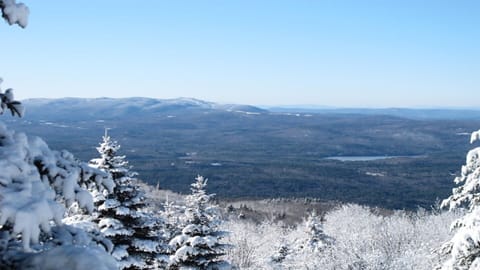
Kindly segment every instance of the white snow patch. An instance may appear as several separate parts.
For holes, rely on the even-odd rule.
[[[249,115],[260,115],[262,114],[257,112],[253,112],[243,111],[238,110],[234,112],[239,113],[241,113]]]
[[[470,143],[474,143],[475,141],[480,140],[480,130],[474,132],[472,132],[471,136]]]
[[[132,244],[133,244],[134,247],[145,252],[155,252],[158,250],[159,246],[159,242],[157,241],[147,240],[135,239]]]
[[[128,247],[124,245],[120,245],[115,247],[113,253],[112,251],[112,255],[115,259],[120,260],[129,256],[127,249]]]
[[[382,173],[378,172],[366,172],[365,175],[377,177],[384,177],[385,175],[385,173],[381,172]]]

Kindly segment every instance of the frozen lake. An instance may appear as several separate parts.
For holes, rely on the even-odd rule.
[[[391,156],[385,155],[387,156],[334,156],[323,158],[326,159],[344,161],[367,161],[380,160],[394,158],[413,158],[426,157],[422,155],[410,156]]]

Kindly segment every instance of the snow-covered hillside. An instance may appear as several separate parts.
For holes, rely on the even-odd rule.
[[[100,119],[117,118],[128,116],[133,114],[136,117],[154,117],[159,115],[172,114],[178,114],[206,112],[216,112],[261,113],[266,111],[253,106],[243,105],[220,104],[189,98],[165,99],[157,99],[139,97],[121,98],[117,99],[111,98],[92,98],[94,99],[78,98],[46,99],[29,99],[22,101],[28,109],[28,119],[70,119],[72,120],[80,118],[84,119],[93,118]]]

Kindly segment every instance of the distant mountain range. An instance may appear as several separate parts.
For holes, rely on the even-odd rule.
[[[157,115],[163,115],[173,112],[190,113],[194,111],[223,111],[255,114],[264,113],[341,114],[378,115],[393,116],[414,119],[480,119],[480,109],[427,109],[405,108],[384,108],[380,109],[358,108],[341,108],[314,106],[306,107],[307,106],[263,107],[258,107],[249,105],[229,104],[221,104],[190,98],[164,99],[158,99],[138,97],[130,98],[90,98],[28,99],[23,101],[27,109],[27,115],[30,111],[35,119],[55,116],[55,119],[69,119],[88,118],[101,116],[107,119],[121,117],[134,113],[138,115],[147,115],[151,117]]]
[[[257,107],[247,105],[225,104],[220,104],[189,98],[165,99],[158,99],[137,97],[131,98],[94,98],[90,99],[84,98],[39,99],[29,99],[22,101],[27,109],[27,114],[32,113],[31,117],[37,118],[53,117],[56,119],[64,119],[68,118],[75,119],[97,118],[99,117],[107,119],[124,117],[133,113],[137,116],[146,115],[153,117],[174,112],[188,113],[194,111],[212,111],[217,110],[239,112],[262,113],[267,111]]]
[[[427,108],[423,109],[413,108],[347,108],[319,107],[287,106],[285,107],[266,107],[264,108],[272,112],[308,113],[327,114],[337,113],[338,114],[351,114],[374,115],[385,115],[392,116],[415,119],[480,119],[480,109],[474,109],[470,108],[466,109],[462,108],[433,108],[435,109]]]

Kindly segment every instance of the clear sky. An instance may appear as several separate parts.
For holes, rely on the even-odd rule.
[[[350,107],[397,107],[480,106],[480,1],[405,0],[353,1],[333,0],[329,1],[235,0],[211,1],[207,0],[83,1],[23,0],[29,7],[31,13],[28,28],[10,27],[5,23],[0,23],[0,76],[5,80],[1,88],[13,87],[19,99],[42,97],[120,97],[141,96],[159,98],[191,97],[217,102],[262,105],[309,104]]]

